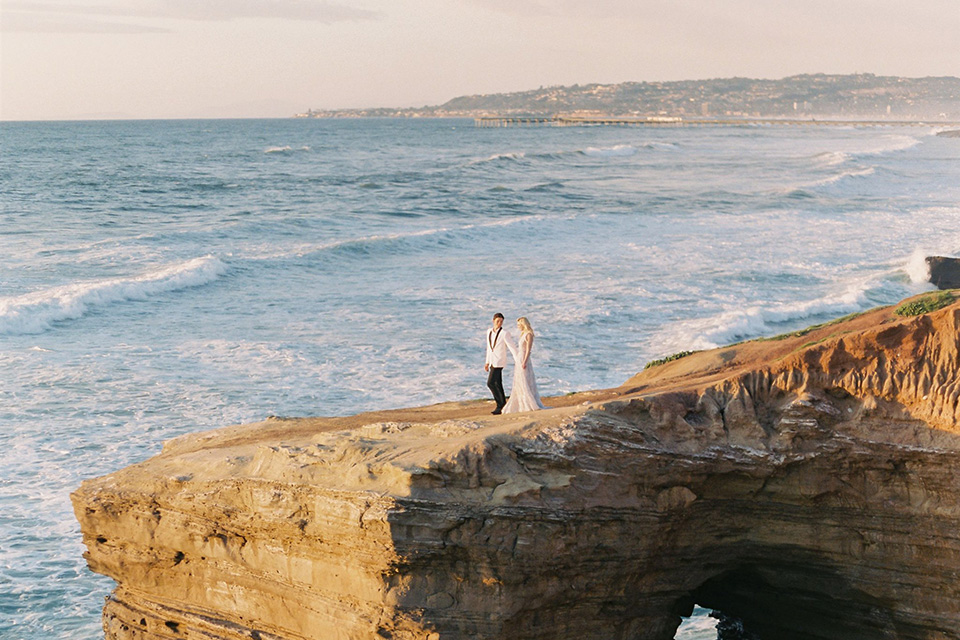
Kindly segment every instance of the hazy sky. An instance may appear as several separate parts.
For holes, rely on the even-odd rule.
[[[870,73],[907,76],[960,75],[960,0],[0,0],[0,118],[7,120],[115,117],[186,117],[287,116],[306,109],[439,104],[458,95],[522,90],[557,84],[694,79],[737,76],[775,78],[800,73]]]

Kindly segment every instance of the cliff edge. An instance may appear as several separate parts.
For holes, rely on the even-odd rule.
[[[754,341],[690,355],[645,370],[618,388],[547,399],[548,411],[493,417],[486,402],[458,403],[332,419],[272,420],[177,438],[155,458],[83,484],[72,496],[92,569],[118,581],[103,610],[107,640],[263,640],[484,639],[669,640],[695,603],[741,618],[746,628],[768,640],[960,639],[960,302],[933,312],[902,318],[888,307],[777,339]]]

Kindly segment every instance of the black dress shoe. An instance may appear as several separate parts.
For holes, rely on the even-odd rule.
[[[502,413],[501,409],[496,409],[490,413],[492,413],[494,415],[499,415]]]

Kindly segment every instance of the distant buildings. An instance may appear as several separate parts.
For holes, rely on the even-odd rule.
[[[668,82],[631,82],[608,85],[599,84],[544,87],[534,90],[514,93],[462,96],[438,106],[400,109],[382,108],[339,110],[309,110],[296,117],[474,117],[486,115],[547,115],[600,114],[614,116],[659,117],[696,116],[729,116],[819,118],[837,117],[906,120],[960,120],[960,77],[918,78],[887,77],[870,74],[835,75],[807,74],[775,80],[737,78]]]

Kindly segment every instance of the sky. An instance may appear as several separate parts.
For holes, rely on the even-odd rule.
[[[0,120],[29,120],[120,118],[285,117],[309,109],[424,106],[440,104],[456,96],[527,90],[542,86],[733,77],[778,78],[801,73],[868,73],[905,76],[960,76],[960,0],[0,0]]]

